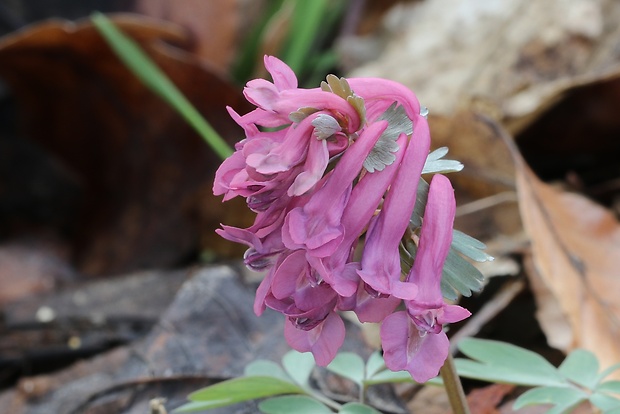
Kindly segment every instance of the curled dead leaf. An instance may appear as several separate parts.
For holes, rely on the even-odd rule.
[[[115,55],[88,20],[76,22],[54,20],[31,26],[0,39],[0,77],[7,83],[19,106],[20,134],[34,141],[66,171],[79,188],[79,196],[70,207],[77,212],[71,216],[69,228],[61,229],[69,236],[80,271],[90,274],[119,273],[139,268],[174,265],[198,251],[203,232],[213,234],[214,227],[204,229],[222,209],[220,201],[210,195],[213,174],[220,161],[183,119],[139,82]],[[209,69],[202,61],[182,48],[186,41],[183,30],[178,26],[135,15],[119,15],[114,20],[129,36],[136,40],[207,119],[230,143],[237,142],[241,132],[224,109],[228,104],[243,114],[248,107],[240,91]]]
[[[603,368],[620,361],[620,349],[617,345],[620,340],[620,307],[617,300],[620,284],[618,273],[620,266],[620,223],[609,210],[579,194],[563,191],[540,181],[523,160],[507,134],[500,132],[511,148],[515,160],[519,205],[524,226],[531,240],[532,262],[541,280],[534,279],[534,284],[542,282],[557,302],[572,331],[572,341],[562,350],[566,352],[576,348],[588,349],[597,355]],[[529,277],[537,278],[533,272]],[[548,336],[555,333],[547,331]]]

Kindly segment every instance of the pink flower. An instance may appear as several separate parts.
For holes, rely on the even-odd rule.
[[[308,331],[298,329],[288,318],[285,324],[284,331],[285,337],[289,345],[294,349],[300,352],[311,352],[315,358],[316,363],[320,366],[326,366],[332,361],[344,341],[345,333],[345,328],[344,323],[337,313],[331,312],[322,322],[313,329]]]
[[[386,366],[393,371],[407,370],[417,382],[424,382],[437,375],[448,354],[450,342],[442,328],[443,324],[457,322],[469,316],[469,311],[455,305],[446,305],[443,301],[440,285],[443,266],[450,248],[455,210],[455,204],[452,186],[447,178],[441,175],[435,175],[431,182],[418,249],[414,264],[405,282],[415,284],[418,288],[418,293],[414,299],[405,301],[406,311],[397,312],[387,317],[383,322],[381,329],[381,336]]]
[[[342,241],[334,253],[324,258],[309,257],[308,259],[324,279],[328,283],[343,297],[353,297],[358,290],[360,278],[357,272],[360,268],[359,262],[351,262],[351,256],[360,238],[378,207],[386,190],[392,182],[401,162],[405,151],[400,149],[396,155],[394,162],[382,171],[364,174],[352,191],[341,218],[342,225],[346,230]],[[407,144],[408,137],[402,135],[397,142],[398,148],[404,148]],[[356,305],[350,305],[351,301],[347,301],[350,307],[346,310],[353,310]],[[366,291],[362,285],[362,291]]]
[[[344,236],[345,228],[341,222],[341,218],[348,201],[354,179],[359,175],[364,161],[387,126],[384,121],[372,125],[365,129],[356,141],[347,149],[339,162],[322,187],[316,191],[304,206],[292,209],[286,216],[282,234],[285,245],[290,249],[303,248],[311,255],[317,257],[326,257],[332,254],[341,243]]]
[[[318,365],[325,365],[333,359],[344,338],[344,325],[341,319],[334,311],[338,296],[328,284],[322,282],[317,276],[316,271],[306,262],[304,251],[296,250],[285,254],[269,276],[271,289],[265,296],[265,304],[269,307],[282,313],[288,317],[285,330],[285,337],[290,346],[301,352],[312,352]]]
[[[401,282],[401,273],[399,245],[407,227],[415,204],[417,184],[429,150],[430,142],[430,135],[426,119],[419,115],[414,120],[414,130],[398,172],[385,200],[383,207],[378,217],[372,224],[367,233],[365,246],[361,264],[361,269],[358,273],[363,280],[373,289],[382,294],[391,295],[405,299],[413,299],[418,291],[414,284]]]
[[[381,79],[343,79],[330,75],[320,88],[300,89],[292,69],[276,58],[265,56],[265,66],[274,81],[259,79],[247,82],[244,94],[257,108],[243,116],[228,108],[230,115],[245,132],[245,138],[235,146],[235,152],[218,169],[213,187],[214,194],[224,196],[224,201],[239,196],[245,198],[249,208],[257,214],[254,224],[246,229],[224,226],[217,231],[225,239],[248,245],[243,261],[250,269],[269,271],[255,293],[254,312],[259,315],[269,308],[286,316],[285,337],[290,346],[301,352],[311,352],[319,365],[326,365],[333,359],[344,340],[345,330],[339,311],[353,311],[361,322],[383,322],[381,333],[387,367],[396,370],[407,369],[418,382],[433,377],[447,356],[448,340],[442,329],[444,324],[464,319],[470,313],[457,306],[444,304],[440,288],[442,269],[450,246],[454,211],[453,191],[447,179],[438,175],[432,181],[417,254],[410,274],[402,281],[399,246],[407,230],[415,203],[418,182],[429,151],[430,135],[426,119],[420,115],[420,104],[412,92],[398,83]],[[406,310],[393,313],[404,300]]]

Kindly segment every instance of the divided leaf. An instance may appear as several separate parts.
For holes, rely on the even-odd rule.
[[[601,384],[596,387],[596,391],[599,392],[617,394],[620,396],[620,380],[611,380],[613,381],[608,381]]]
[[[594,392],[589,398],[590,402],[597,407],[601,409],[604,413],[608,413],[609,410],[613,410],[620,409],[620,399],[613,397],[609,395],[598,392]]]
[[[298,384],[304,387],[307,386],[310,376],[315,366],[315,360],[311,353],[302,353],[292,350],[283,355],[282,363],[284,368],[290,377]]]
[[[248,364],[243,372],[246,377],[255,377],[259,376],[270,377],[282,380],[282,381],[291,382],[291,377],[288,376],[277,363],[271,361],[259,359]]]
[[[507,383],[530,386],[571,386],[560,373],[557,369],[541,356],[535,353],[513,345],[489,340],[467,338],[460,341],[458,346],[460,351],[473,360],[457,359],[455,362],[460,376],[493,382]]]
[[[411,376],[412,375],[405,371],[400,371],[394,372],[387,369],[382,371],[381,371],[369,378],[364,381],[365,386],[374,385],[388,383],[412,383],[414,382]]]
[[[577,384],[585,387],[593,390],[598,382],[599,372],[599,363],[595,355],[589,351],[581,349],[577,349],[570,353],[559,367],[557,370],[569,380]]]
[[[341,414],[381,414],[380,412],[369,406],[363,404],[357,403],[346,403],[339,412]]]
[[[261,402],[258,405],[261,412],[267,414],[288,414],[292,413],[301,414],[332,414],[332,410],[316,400],[307,396],[284,396],[269,399]]]
[[[351,380],[360,386],[363,384],[365,377],[365,365],[363,359],[357,354],[347,352],[343,352],[336,355],[334,359],[326,368],[330,371],[338,375]]]
[[[376,351],[371,354],[366,363],[365,376],[367,378],[369,378],[381,371],[386,369],[384,359],[379,351]]]
[[[443,158],[448,152],[448,147],[440,147],[429,154],[426,161],[421,174],[437,173],[446,174],[444,173],[456,172],[460,171],[465,167],[460,161],[443,159]]]
[[[548,411],[547,414],[552,413],[560,414],[584,401],[586,401],[588,397],[586,393],[576,388],[556,387],[539,387],[527,391],[516,400],[513,406],[514,411],[521,408],[532,405],[552,404],[555,407]]]
[[[493,261],[494,260],[493,256],[488,255],[484,250],[486,249],[486,245],[480,241],[456,229],[453,232],[452,248],[462,254],[477,262]]]

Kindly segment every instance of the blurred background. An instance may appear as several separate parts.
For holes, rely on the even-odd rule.
[[[114,54],[89,21],[92,11],[104,12],[152,58],[231,145],[244,137],[225,109],[228,104],[241,114],[252,109],[242,95],[243,84],[253,78],[267,76],[261,58],[266,54],[278,56],[295,69],[302,87],[317,87],[327,74],[382,77],[397,80],[413,90],[428,109],[434,148],[449,146],[448,158],[464,162],[465,170],[451,176],[457,192],[457,228],[485,242],[496,261],[477,265],[488,281],[484,292],[463,300],[464,305],[482,316],[455,328],[454,335],[496,338],[534,349],[557,364],[566,352],[579,346],[593,350],[605,366],[620,361],[620,310],[617,299],[620,289],[620,73],[620,3],[615,0],[433,0],[415,1],[313,0],[144,0],[122,1],[80,0],[3,0],[0,4],[0,337],[0,405],[22,412],[140,412],[152,396],[166,396],[172,403],[203,383],[237,374],[259,349],[268,349],[272,318],[260,323],[247,309],[231,323],[238,334],[255,334],[234,367],[224,361],[237,358],[230,338],[220,334],[234,313],[221,303],[199,304],[226,288],[233,303],[251,302],[251,289],[257,279],[238,266],[244,248],[227,243],[213,234],[220,222],[246,228],[254,219],[238,199],[224,204],[211,194],[212,179],[220,160],[178,114],[139,82]],[[401,412],[405,401],[413,410],[424,394],[399,391],[385,412]],[[368,349],[369,332],[360,332],[351,349]],[[188,283],[216,283],[195,299],[187,298],[197,287]],[[489,409],[498,411],[514,390],[505,389]],[[441,395],[431,395],[439,414],[448,408]],[[157,382],[167,373],[185,380]],[[227,271],[207,264],[231,264]],[[144,392],[144,378],[155,378]],[[180,364],[178,354],[192,355]],[[196,277],[214,271],[212,279]]]

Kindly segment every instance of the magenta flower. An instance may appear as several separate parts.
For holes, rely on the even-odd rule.
[[[313,268],[309,265],[302,250],[285,252],[267,277],[268,282],[260,287],[256,298],[260,296],[266,306],[287,316],[285,331],[285,338],[291,347],[301,352],[312,352],[318,365],[326,365],[333,359],[344,340],[345,332],[344,324],[338,314],[334,312],[338,297],[337,293],[327,284],[322,282]]]
[[[415,204],[417,185],[430,147],[430,135],[426,119],[418,115],[415,120],[413,134],[405,151],[404,157],[395,179],[387,195],[381,212],[368,231],[359,275],[371,288],[384,295],[392,295],[404,299],[413,299],[417,293],[417,285],[400,281],[401,273],[399,245],[407,227]]]
[[[357,272],[360,267],[360,263],[351,261],[353,252],[360,238],[379,205],[384,195],[400,165],[403,155],[405,151],[398,151],[392,164],[386,167],[381,173],[365,174],[353,189],[341,218],[341,222],[346,231],[342,240],[336,251],[327,257],[319,258],[313,256],[307,257],[310,262],[317,270],[323,279],[328,283],[342,296],[348,298],[356,297],[355,293],[360,289],[360,278]],[[398,148],[406,146],[407,138],[403,135],[397,142]],[[346,310],[353,310],[356,306],[351,300],[347,300]],[[362,291],[366,292],[362,285]]]
[[[406,311],[397,312],[387,317],[383,322],[381,329],[381,336],[385,362],[388,368],[394,371],[407,370],[417,382],[424,382],[437,375],[448,354],[450,342],[442,328],[443,324],[457,322],[464,319],[470,315],[469,311],[455,305],[444,305],[440,287],[442,269],[450,248],[455,208],[453,189],[448,179],[441,175],[435,175],[431,182],[418,249],[414,263],[406,281],[415,284],[418,288],[418,293],[414,300],[405,301]]]
[[[289,249],[304,248],[311,255],[317,257],[326,257],[333,254],[342,241],[345,229],[341,219],[352,189],[352,184],[362,168],[363,163],[387,126],[387,122],[383,121],[369,126],[349,148],[344,154],[333,171],[327,178],[325,184],[312,195],[304,206],[294,208],[287,214],[282,233],[284,243]]]
[[[343,79],[330,75],[320,88],[300,89],[292,69],[276,58],[265,56],[265,65],[274,82],[258,79],[247,83],[244,94],[257,108],[243,116],[228,108],[230,115],[245,132],[245,139],[236,144],[234,154],[222,163],[216,174],[213,191],[227,200],[237,196],[245,198],[249,208],[257,214],[254,224],[246,229],[224,226],[216,232],[226,239],[248,245],[243,261],[250,269],[268,271],[256,292],[254,311],[258,316],[269,308],[285,315],[285,337],[290,346],[301,352],[311,352],[319,365],[326,365],[333,359],[344,340],[345,327],[338,311],[353,311],[361,322],[383,322],[381,333],[386,363],[390,369],[406,369],[419,381],[433,377],[447,356],[448,339],[442,330],[443,324],[463,319],[469,313],[460,307],[444,304],[440,288],[442,269],[450,245],[454,211],[452,188],[446,178],[437,175],[432,181],[417,254],[411,272],[405,279],[402,274],[399,247],[408,228],[416,200],[417,185],[429,151],[430,137],[427,121],[420,113],[420,104],[412,92],[398,83],[381,79]],[[406,311],[393,312],[404,301]]]

